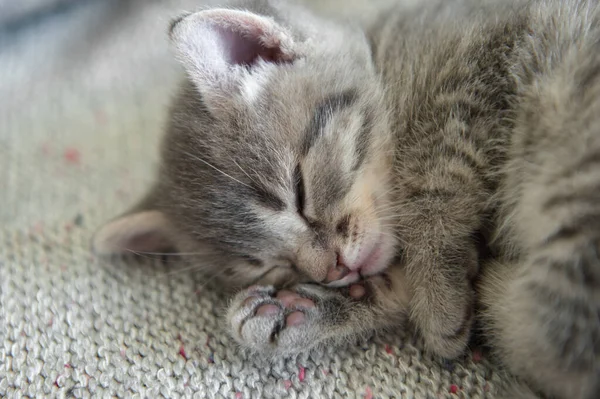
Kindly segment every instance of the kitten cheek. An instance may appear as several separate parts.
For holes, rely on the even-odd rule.
[[[363,276],[368,276],[377,274],[382,272],[389,267],[394,257],[396,249],[396,242],[392,239],[384,236],[380,238],[381,240],[376,256],[376,259],[374,259],[370,262],[360,271]]]

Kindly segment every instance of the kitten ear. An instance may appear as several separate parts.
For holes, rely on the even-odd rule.
[[[271,18],[244,11],[224,9],[212,9],[185,15],[172,22],[170,30],[170,38],[178,58],[201,93],[205,102],[210,108],[221,105],[234,95],[250,88],[255,88],[262,83],[261,75],[266,73],[265,66],[293,62],[298,56],[295,44],[290,33]]]
[[[92,242],[92,249],[95,254],[100,255],[113,255],[131,253],[166,252],[174,249],[170,225],[166,217],[162,212],[155,210],[141,210],[127,214],[109,222],[101,228],[94,236]]]

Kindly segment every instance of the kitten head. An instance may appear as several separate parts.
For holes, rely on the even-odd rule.
[[[284,9],[261,3],[255,5],[253,12],[236,9],[211,9],[186,15],[173,22],[170,32],[172,45],[185,70],[187,78],[172,109],[170,122],[163,144],[160,175],[155,187],[144,201],[132,211],[106,225],[94,238],[97,252],[157,251],[172,243],[179,251],[200,254],[196,262],[214,268],[214,272],[227,271],[229,282],[236,285],[254,282],[282,283],[305,279],[335,285],[344,285],[385,268],[393,256],[396,243],[391,226],[389,202],[391,147],[383,94],[372,63],[368,44],[360,31],[323,21],[289,5]]]

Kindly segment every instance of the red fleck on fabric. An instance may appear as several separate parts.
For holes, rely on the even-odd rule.
[[[371,399],[373,398],[373,394],[371,389],[368,385],[365,390],[364,399]]]
[[[300,382],[303,382],[305,378],[305,368],[301,366],[299,366],[299,372],[298,377]]]
[[[452,384],[450,387],[450,393],[452,394],[456,394],[458,391],[458,387],[456,385]]]
[[[284,380],[283,383],[286,390],[290,389],[292,385],[292,381],[288,380]]]
[[[76,148],[70,147],[64,151],[64,159],[68,162],[72,164],[79,164],[80,160],[81,160],[81,156],[80,152]]]
[[[180,333],[178,333],[177,338],[178,341],[180,341],[179,355],[180,355],[185,359],[187,360],[188,358],[185,350],[184,345],[183,339]]]
[[[389,354],[393,354],[393,351],[391,347],[387,344],[385,346],[385,351]]]
[[[179,349],[179,353],[183,358],[187,360],[187,355],[185,351],[184,345],[182,344]]]
[[[237,399],[241,399],[243,398],[243,394],[240,392],[236,392],[235,397]]]

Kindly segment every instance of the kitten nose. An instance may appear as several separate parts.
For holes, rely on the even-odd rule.
[[[328,283],[339,280],[343,278],[350,272],[349,268],[345,266],[339,254],[337,254],[337,260],[336,265],[329,270],[326,278],[325,283]]]

